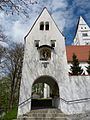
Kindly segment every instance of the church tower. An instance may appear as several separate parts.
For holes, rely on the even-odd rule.
[[[80,16],[77,26],[75,35],[74,40],[74,45],[90,45],[90,28],[89,27],[83,18]]]
[[[22,115],[28,112],[32,109],[32,86],[37,83],[45,83],[49,85],[51,90],[52,90],[53,95],[52,100],[53,106],[64,111],[63,108],[64,102],[60,101],[60,97],[68,100],[69,98],[70,87],[68,87],[69,81],[68,68],[66,55],[65,42],[65,38],[60,31],[54,21],[50,14],[46,8],[45,7],[37,19],[29,32],[25,37],[25,47],[23,65],[22,76],[20,90],[19,104],[18,111],[18,115]]]

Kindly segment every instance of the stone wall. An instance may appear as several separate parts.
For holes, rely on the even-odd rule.
[[[71,101],[73,102],[66,102],[62,100],[61,101],[62,111],[68,114],[81,113],[88,111],[90,111],[90,76],[69,76],[70,79],[68,80],[70,80],[68,85],[70,89],[70,94],[69,92],[70,99],[66,100],[67,101]],[[76,101],[72,101],[74,100],[76,100]]]

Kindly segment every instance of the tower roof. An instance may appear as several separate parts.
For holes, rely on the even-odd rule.
[[[78,20],[78,21],[75,33],[74,37],[74,39],[76,35],[78,30],[79,29],[84,26],[84,27],[88,28],[85,30],[89,29],[89,27],[87,23],[85,21],[81,15]],[[80,26],[80,27],[79,28],[79,26]]]
[[[24,41],[34,27],[40,17],[44,14],[44,15],[48,14],[51,18],[59,31],[62,35],[64,38],[64,36],[59,29],[54,20],[50,14],[46,7],[44,7],[40,14],[32,26],[30,30],[24,38]]]
[[[79,25],[86,25],[87,24],[83,18],[81,17],[83,16],[80,16],[79,21]]]

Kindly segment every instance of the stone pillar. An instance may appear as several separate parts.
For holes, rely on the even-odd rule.
[[[50,88],[47,84],[47,97],[50,98]]]
[[[47,84],[44,84],[44,98],[47,98],[47,92],[48,88],[47,90]]]
[[[50,96],[50,87],[46,84],[44,84],[44,98],[49,98]]]

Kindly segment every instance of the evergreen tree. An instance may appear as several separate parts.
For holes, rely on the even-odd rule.
[[[88,67],[86,67],[87,69],[88,74],[90,75],[90,50],[89,53],[88,61],[87,64],[88,62]]]
[[[75,54],[73,54],[72,59],[72,65],[70,66],[71,68],[70,69],[71,73],[69,74],[74,75],[81,75],[83,73],[83,69],[81,69],[81,65],[80,67],[79,62]]]

